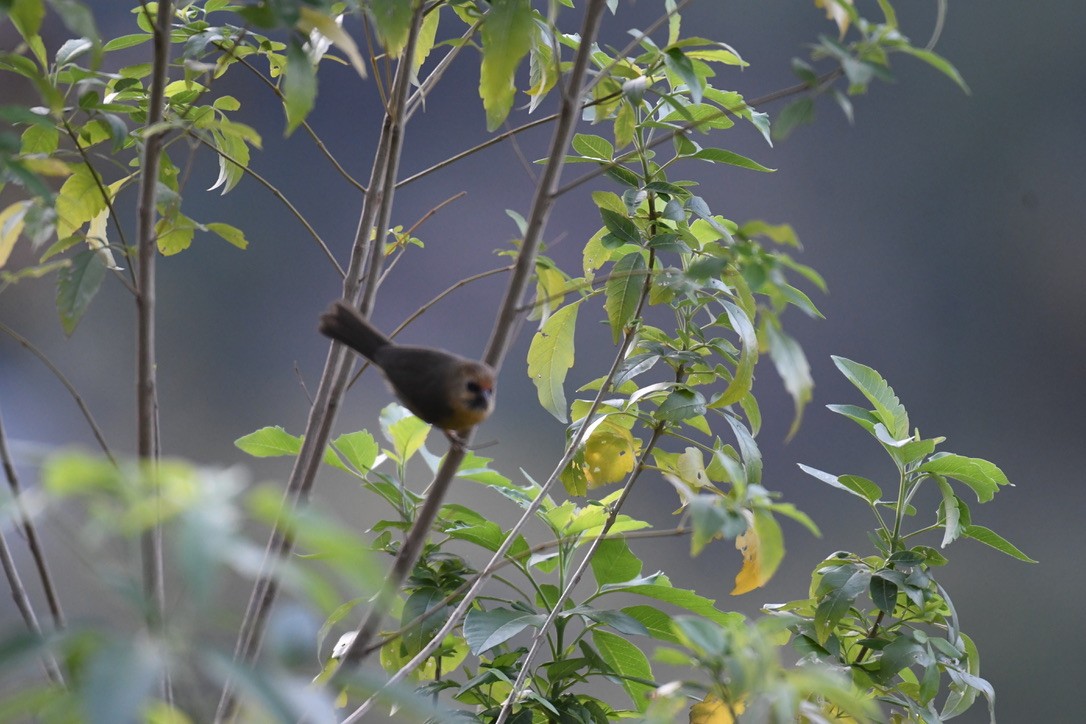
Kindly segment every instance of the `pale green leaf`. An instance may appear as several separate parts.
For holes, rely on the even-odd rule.
[[[797,432],[802,419],[804,408],[810,401],[814,384],[810,372],[809,364],[799,343],[783,331],[775,320],[770,320],[764,326],[765,334],[770,356],[778,373],[794,403],[795,414],[788,433],[789,439]]]
[[[993,531],[983,526],[975,525],[968,525],[963,528],[962,535],[980,542],[1021,561],[1033,563],[1037,562],[1001,536]]]
[[[302,438],[288,433],[280,426],[268,426],[255,431],[236,440],[234,444],[241,450],[255,457],[296,456],[301,449]]]
[[[566,400],[563,387],[564,380],[574,361],[574,334],[580,302],[576,302],[554,312],[534,336],[528,352],[528,374],[537,389],[540,404],[560,421],[566,422]]]
[[[490,10],[485,16],[481,32],[483,58],[480,73],[479,93],[486,111],[488,131],[493,131],[505,120],[512,106],[516,90],[515,81],[517,67],[531,48],[533,25],[532,12],[529,0],[493,0]]]
[[[877,371],[865,365],[837,356],[832,356],[834,363],[842,373],[874,406],[876,416],[885,426],[894,439],[901,439],[909,435],[909,423],[907,413],[892,389]]]
[[[952,454],[943,454],[933,457],[919,467],[920,471],[952,478],[966,484],[976,493],[979,503],[990,501],[1001,486],[1010,484],[1003,472],[995,465],[989,461]]]

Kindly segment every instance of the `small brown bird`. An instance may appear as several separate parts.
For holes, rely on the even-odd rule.
[[[494,408],[495,372],[488,364],[463,358],[445,351],[431,348],[396,344],[375,328],[355,309],[344,301],[337,301],[320,317],[319,332],[350,347],[379,367],[396,395],[408,410],[424,421],[442,429],[454,445],[463,446],[462,435],[488,417]]]

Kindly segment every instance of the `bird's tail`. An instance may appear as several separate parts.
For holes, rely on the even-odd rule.
[[[344,301],[337,301],[320,317],[319,330],[322,334],[347,345],[372,362],[378,350],[392,343],[389,339],[369,323],[358,311]]]

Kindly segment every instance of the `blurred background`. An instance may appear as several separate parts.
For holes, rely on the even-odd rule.
[[[1086,587],[1083,477],[1086,389],[1086,145],[1083,138],[1086,73],[1081,41],[1086,4],[980,3],[952,3],[937,50],[957,66],[973,92],[967,95],[928,65],[901,55],[893,58],[894,85],[877,83],[855,103],[854,125],[824,98],[815,121],[772,149],[743,125],[712,141],[779,170],[772,175],[707,166],[690,170],[714,211],[735,219],[792,223],[806,247],[799,258],[826,276],[829,295],[805,287],[828,318],[820,322],[789,312],[784,325],[805,347],[817,386],[798,435],[785,445],[792,405],[767,358],[760,367],[755,388],[762,406],[765,484],[814,517],[825,535],[818,540],[795,524],[784,523],[788,555],[768,587],[735,599],[728,595],[742,559],[728,543],[690,560],[687,541],[657,541],[637,549],[649,571],[666,567],[676,585],[694,587],[723,606],[754,615],[762,604],[805,597],[811,566],[836,549],[868,551],[869,512],[860,502],[802,475],[796,463],[889,482],[894,471],[880,448],[854,425],[823,407],[862,400],[829,361],[834,353],[874,366],[890,382],[924,436],[946,435],[945,450],[993,460],[1015,484],[986,506],[972,505],[974,521],[1001,533],[1041,563],[1026,565],[969,540],[951,546],[941,578],[982,655],[982,674],[995,685],[1002,721],[1074,722],[1085,634],[1077,619]],[[286,480],[289,461],[254,461],[233,447],[234,439],[269,424],[301,434],[328,345],[316,332],[317,315],[340,291],[338,276],[298,223],[267,191],[247,178],[228,196],[202,192],[218,175],[214,158],[200,152],[185,197],[186,213],[201,222],[224,221],[243,228],[251,244],[243,252],[208,234],[159,266],[159,368],[162,437],[164,453],[215,466],[245,465],[254,480]],[[465,276],[506,264],[491,252],[508,248],[517,231],[504,210],[527,214],[538,167],[525,167],[513,145],[501,144],[400,189],[392,223],[408,227],[443,199],[468,191],[417,229],[426,250],[411,249],[382,287],[374,320],[388,330],[432,296]],[[34,341],[78,388],[117,451],[134,450],[134,313],[128,294],[109,279],[70,340],[59,329],[51,280],[22,282],[0,294],[0,321]],[[240,98],[238,119],[257,127],[265,142],[250,164],[293,201],[344,261],[355,231],[361,200],[300,132],[285,140],[280,105],[258,80],[237,68],[216,89]],[[683,13],[684,32],[727,41],[751,64],[747,70],[719,69],[714,85],[754,98],[795,83],[789,59],[807,56],[806,44],[837,31],[811,2],[702,0]],[[6,336],[0,336],[0,410],[26,485],[35,485],[39,456],[55,446],[95,445],[71,398],[41,363]],[[476,438],[499,442],[484,452],[509,476],[521,466],[538,480],[546,477],[563,444],[563,426],[540,408],[523,366],[532,328],[525,324],[502,373],[499,408]],[[478,94],[478,56],[466,52],[408,128],[403,177],[487,138]],[[381,113],[371,81],[362,82],[350,69],[326,62],[311,123],[346,169],[365,182]],[[462,288],[411,326],[400,338],[477,356],[486,342],[506,281],[500,275]],[[602,178],[562,198],[548,226],[549,254],[571,273],[580,269],[580,246],[600,225],[588,191],[616,187]],[[612,353],[609,332],[593,324],[603,311],[585,309],[567,393],[597,375]],[[377,429],[376,414],[390,396],[369,374],[350,393],[335,430]],[[317,503],[339,510],[364,529],[375,510],[346,478],[325,472],[317,483]],[[676,497],[666,482],[646,477],[626,511],[667,528]],[[662,2],[625,2],[603,37],[614,47],[660,14]],[[904,33],[922,46],[935,24],[936,3],[900,2],[897,8]],[[61,591],[73,618],[100,615],[85,573],[71,570]],[[104,38],[137,31],[125,3],[92,2]],[[549,127],[517,136],[520,155],[529,160],[545,156]],[[56,565],[75,559],[62,535],[46,541]],[[11,102],[29,99],[28,90],[4,74],[0,93]],[[45,39],[52,51],[68,36],[55,21]],[[479,491],[464,482],[451,493],[469,501]],[[517,511],[496,501],[493,515],[511,521]],[[17,614],[5,605],[0,627],[14,626]],[[4,26],[0,39],[10,49],[15,35]],[[965,721],[987,720],[979,704]],[[24,248],[11,263],[16,266],[33,258]],[[571,166],[566,179],[588,167]]]

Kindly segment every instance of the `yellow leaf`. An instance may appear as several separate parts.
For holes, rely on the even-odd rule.
[[[732,595],[740,595],[765,585],[773,576],[783,557],[784,550],[780,527],[769,512],[764,510],[757,510],[753,513],[744,510],[748,523],[748,529],[736,538],[736,548],[742,552],[744,557],[744,564],[735,579],[735,586],[731,592]]]
[[[584,456],[585,462],[584,473],[589,489],[620,481],[633,470],[638,443],[628,429],[604,421],[593,431],[586,442]]]
[[[828,19],[833,20],[837,25],[839,29],[839,37],[843,38],[848,30],[850,23],[850,18],[849,13],[845,6],[853,6],[853,0],[815,0],[815,6],[825,8]]]
[[[0,269],[5,265],[16,242],[23,230],[25,213],[29,209],[30,201],[20,201],[9,206],[0,213]]]
[[[714,694],[708,694],[705,699],[692,705],[689,714],[689,724],[734,724],[733,714],[741,714],[745,708],[742,702],[738,702],[729,707],[724,701]]]

